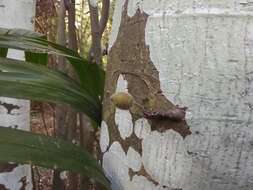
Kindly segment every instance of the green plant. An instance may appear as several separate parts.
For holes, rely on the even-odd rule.
[[[41,35],[37,33],[25,30],[15,29],[11,30],[0,28],[0,66],[0,96],[19,98],[44,101],[56,103],[68,104],[77,110],[86,114],[98,125],[101,123],[101,97],[103,96],[104,72],[98,65],[90,64],[75,52],[57,44],[48,41]],[[0,162],[6,162],[31,163],[35,165],[51,168],[74,171],[90,177],[96,180],[109,189],[109,183],[103,173],[102,169],[90,155],[79,147],[69,142],[54,138],[13,129],[0,127],[0,153],[1,151]],[[73,80],[61,72],[52,70],[46,67],[48,54],[53,54],[63,56],[71,63],[78,76],[79,82]],[[21,50],[25,51],[26,61],[17,60],[6,58],[7,53],[9,48]]]

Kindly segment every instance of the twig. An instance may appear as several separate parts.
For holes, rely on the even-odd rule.
[[[49,136],[49,134],[47,126],[45,119],[44,108],[42,103],[40,106],[42,120],[43,122],[43,126],[45,130],[47,136]]]

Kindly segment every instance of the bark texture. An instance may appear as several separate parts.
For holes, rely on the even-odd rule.
[[[12,28],[16,28],[33,29],[33,21],[35,13],[35,0],[21,0],[17,1],[13,0],[0,0],[0,27]],[[11,98],[6,98],[0,97],[0,126],[7,127],[11,127],[20,129],[25,130],[30,130],[30,102],[25,100],[19,100]],[[32,190],[31,167],[27,165],[6,164],[0,166],[0,189],[21,190]],[[8,57],[18,59],[24,59],[24,53],[19,51],[9,50]]]
[[[89,0],[90,21],[91,27],[91,34],[92,40],[89,55],[88,59],[92,62],[97,64],[101,64],[103,54],[101,44],[102,37],[108,21],[109,16],[110,4],[110,0],[102,0],[102,8],[101,13],[99,16],[98,1],[96,0]]]
[[[66,46],[66,40],[69,48],[78,52],[76,33],[75,20],[75,0],[61,0],[58,12],[58,28],[57,35],[58,39],[57,40],[59,44]],[[73,109],[68,106],[60,105],[56,105],[56,118],[57,132],[57,136],[70,141],[73,141],[77,139],[77,113]],[[60,189],[74,190],[78,189],[78,176],[73,173],[67,172],[66,178],[62,178],[59,170],[54,171],[53,189],[57,190]],[[63,72],[68,74],[73,79],[77,80],[77,77],[71,65],[66,63],[66,59],[60,56],[59,55],[57,62],[57,69]],[[67,41],[66,38],[66,25],[65,21],[66,15],[66,10],[68,13],[68,24]]]
[[[102,163],[108,177],[112,183],[112,189],[117,190],[123,189],[154,190],[161,189],[176,190],[251,190],[253,185],[253,148],[252,144],[253,132],[252,114],[253,110],[253,66],[252,62],[253,36],[253,23],[252,4],[236,0],[217,0],[202,1],[185,0],[181,1],[169,0],[117,0],[115,10],[112,34],[110,40],[109,63],[107,69],[103,117],[100,146],[103,153],[102,158]],[[112,102],[110,98],[113,94],[124,91],[130,93],[134,99],[134,105],[128,110],[119,110]],[[174,121],[170,117],[164,118],[165,114],[169,115],[178,111],[177,105],[187,107],[185,119]],[[151,117],[144,118],[144,113],[153,113]],[[159,121],[152,116],[163,116]]]
[[[66,9],[65,2],[66,1],[62,0],[60,2],[59,8],[57,10],[57,32],[56,36],[57,40],[57,43],[63,46],[66,46],[66,26],[65,22],[66,14]],[[56,129],[56,133],[55,135],[60,138],[66,139],[67,129],[68,129],[66,125],[67,117],[67,107],[63,105],[56,105],[55,108],[55,117]],[[61,171],[57,170],[54,170],[52,188],[52,190],[63,189],[65,189],[65,185],[64,180],[67,180],[65,179],[61,179]],[[57,56],[56,59],[56,69],[64,73],[68,72],[67,71],[65,58],[61,56]]]

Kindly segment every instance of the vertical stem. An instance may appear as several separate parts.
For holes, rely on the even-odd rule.
[[[57,43],[61,45],[66,45],[65,23],[66,11],[65,2],[62,0],[60,2],[60,6],[57,12],[58,23],[57,26]],[[62,105],[56,105],[55,110],[56,130],[56,136],[59,137],[64,137],[66,132],[65,120],[67,112],[66,107]],[[64,189],[64,182],[60,177],[60,171],[56,170],[54,170],[52,190]],[[66,72],[66,63],[65,65],[66,60],[62,57],[58,56],[60,57],[57,57],[57,69],[63,72]]]

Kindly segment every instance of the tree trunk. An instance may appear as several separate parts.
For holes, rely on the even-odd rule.
[[[60,5],[58,12],[58,29],[57,33],[58,39],[58,43],[62,45],[66,45],[66,30],[65,32],[66,26],[65,20],[66,16],[66,11],[68,11],[68,47],[76,52],[78,50],[77,43],[75,28],[75,1],[70,1],[61,0]],[[73,109],[68,106],[60,105],[56,105],[56,116],[57,132],[58,130],[57,136],[67,140],[72,141],[76,140],[77,132],[77,113]],[[61,172],[57,170],[54,171],[53,189],[57,190],[59,189],[63,189],[76,190],[78,187],[78,177],[76,174],[67,172],[68,175],[65,175],[65,178],[61,177]],[[62,72],[66,73],[71,77],[76,80],[77,79],[73,69],[71,65],[66,65],[66,59],[62,57],[58,57],[58,62],[57,69],[62,71]]]
[[[8,28],[16,28],[33,29],[33,19],[35,15],[35,0],[21,0],[17,1],[13,0],[2,0],[0,3],[0,26]],[[17,128],[24,130],[30,130],[30,102],[25,100],[19,100],[11,98],[6,98],[0,97],[0,126]],[[0,189],[4,189],[19,190],[19,189],[28,190],[32,189],[31,167],[28,165],[19,165],[12,163],[14,164],[2,164],[0,167]],[[8,57],[18,59],[24,59],[24,53],[20,51],[9,50]]]
[[[90,50],[88,58],[89,60],[90,61],[97,64],[101,64],[103,54],[102,51],[101,43],[102,37],[108,21],[109,17],[110,4],[110,0],[102,0],[102,8],[100,16],[99,15],[98,1],[96,0],[89,0],[90,21],[91,27],[91,37],[92,37]]]
[[[77,52],[78,52],[77,36],[76,32],[76,28],[75,24],[76,20],[75,3],[75,0],[69,0],[68,3],[68,48],[69,48]],[[68,116],[67,124],[68,126],[67,139],[71,141],[75,141],[78,142],[77,120],[77,114],[78,114],[74,109],[70,108],[68,109],[67,118]],[[77,190],[79,186],[79,176],[75,173],[69,172],[68,174],[69,182],[68,186],[68,190]],[[69,76],[75,80],[79,80],[71,64],[68,64],[67,68],[69,68],[67,72]]]
[[[65,23],[66,13],[66,9],[65,5],[64,0],[61,0],[60,3],[59,7],[57,11],[57,33],[56,35],[57,39],[57,43],[63,46],[66,46],[66,31],[65,33],[66,28]],[[55,111],[56,131],[56,136],[64,139],[66,135],[67,131],[66,123],[67,107],[63,105],[56,105],[55,107]],[[65,182],[63,182],[67,179],[62,179],[61,176],[61,171],[57,170],[54,170],[53,179],[52,190],[62,189],[64,190],[65,188]],[[66,73],[67,71],[65,58],[61,56],[57,56],[56,65],[57,70],[62,71],[60,72]]]
[[[252,60],[253,50],[253,24],[252,3],[248,1],[211,0],[207,1],[183,0],[117,0],[115,9],[112,34],[110,40],[109,63],[107,67],[103,117],[100,144],[102,155],[102,164],[106,174],[112,183],[112,190],[130,189],[135,190],[224,190],[251,190],[253,186],[253,68]],[[111,96],[116,93],[122,91],[127,92],[133,96],[133,105],[127,110],[121,110],[112,103]],[[188,107],[184,119],[185,109],[179,107]]]

